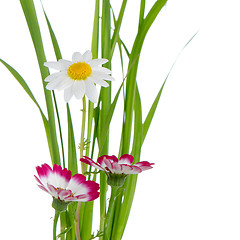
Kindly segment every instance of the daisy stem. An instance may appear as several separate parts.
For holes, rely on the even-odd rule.
[[[86,104],[85,95],[82,99],[83,108],[82,109],[82,126],[81,130],[80,145],[80,158],[84,157],[83,156],[84,144],[84,137],[85,129],[86,113]],[[81,169],[83,175],[86,171],[85,167],[85,163],[81,162]]]
[[[56,210],[55,209],[55,214],[53,226],[53,240],[56,240],[57,238],[56,232],[57,228],[57,224],[59,216],[60,216],[60,212]]]
[[[82,111],[82,126],[81,130],[80,145],[80,158],[82,158],[83,157],[84,143],[85,124],[86,118],[86,101],[85,96],[83,96],[82,101],[83,106]],[[81,202],[78,202],[75,219],[75,223],[76,235],[77,240],[81,240],[80,231],[79,221],[80,215],[81,206]],[[86,172],[85,165],[82,161],[81,164],[81,169],[83,175]]]

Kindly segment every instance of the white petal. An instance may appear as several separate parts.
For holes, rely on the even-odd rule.
[[[72,60],[74,63],[81,62],[83,62],[83,57],[81,53],[77,52],[74,52],[76,53],[73,53]]]
[[[72,86],[64,90],[64,99],[66,102],[70,102],[69,101],[72,97],[73,95]]]
[[[113,72],[109,69],[104,67],[92,67],[92,70],[98,72],[99,72],[107,74],[111,74]]]
[[[63,72],[56,72],[58,73],[54,73],[45,78],[44,82],[45,80],[45,82],[49,82],[53,80],[63,74],[61,73]]]
[[[94,71],[93,73],[92,71],[91,77],[101,78],[102,79],[110,81],[114,81],[115,79],[111,76],[110,76],[107,74],[99,72]]]
[[[74,82],[73,91],[74,94],[77,99],[81,99],[85,93],[85,85],[84,81],[80,80],[81,81],[76,81]]]
[[[52,90],[56,89],[58,90],[62,90],[71,86],[71,85],[75,82],[71,80],[66,73],[62,73],[60,74],[55,78],[54,78],[50,81],[46,87],[47,89]]]
[[[93,59],[93,60],[89,62],[89,64],[92,68],[95,67],[96,67],[103,64],[107,63],[109,61],[106,59]]]
[[[49,68],[52,68],[56,70],[62,70],[62,65],[58,62],[45,62],[44,65],[45,66]]]
[[[67,77],[63,79],[62,80],[56,88],[57,90],[61,90],[71,87],[74,83],[74,82],[71,78]]]
[[[87,97],[88,97],[91,102],[96,103],[98,100],[98,93],[95,85],[91,81],[85,80],[86,88],[86,89],[85,93]]]
[[[109,85],[107,82],[99,78],[96,78],[91,77],[87,78],[89,79],[95,83],[99,85],[104,87],[108,87]]]
[[[61,65],[62,67],[62,69],[67,70],[68,69],[71,64],[72,66],[72,62],[67,60],[61,59],[58,61]]]
[[[87,63],[92,60],[92,52],[88,50],[89,51],[86,51],[83,55],[83,61]]]

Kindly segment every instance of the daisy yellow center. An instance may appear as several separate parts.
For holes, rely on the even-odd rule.
[[[70,65],[67,71],[68,76],[72,79],[77,80],[84,80],[91,75],[92,71],[92,69],[90,65],[84,62],[79,62],[75,63],[72,63],[74,64]]]

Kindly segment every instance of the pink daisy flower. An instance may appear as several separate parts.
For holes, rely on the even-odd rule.
[[[67,168],[62,169],[62,167],[56,164],[53,166],[53,170],[48,164],[43,164],[43,165],[36,167],[37,172],[39,177],[35,176],[35,177],[39,184],[38,186],[43,190],[53,196],[54,199],[57,199],[63,202],[67,202],[68,203],[72,201],[76,201],[85,202],[94,200],[99,197],[100,193],[97,191],[100,189],[99,184],[93,181],[87,181],[85,176],[81,174],[75,174],[73,177],[71,171],[66,169]]]
[[[122,185],[124,182],[127,175],[132,174],[136,174],[141,173],[141,172],[152,168],[152,165],[154,165],[154,163],[150,163],[146,161],[139,162],[134,164],[132,164],[134,159],[132,155],[127,154],[123,154],[119,159],[115,156],[114,155],[112,156],[104,155],[98,158],[97,162],[94,162],[91,158],[84,156],[84,157],[80,159],[80,161],[90,165],[100,170],[105,172],[108,176],[108,184],[117,186],[118,185]]]

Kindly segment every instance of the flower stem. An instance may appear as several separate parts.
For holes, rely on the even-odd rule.
[[[110,199],[107,213],[105,222],[104,231],[104,235],[103,239],[105,240],[109,240],[111,239],[111,235],[113,224],[114,214],[115,210],[115,206],[117,194],[119,187],[111,187],[111,195]]]
[[[83,157],[84,143],[85,126],[86,116],[86,104],[85,95],[82,99],[83,104],[82,113],[82,126],[81,130],[80,145],[80,158],[82,158]],[[85,167],[85,165],[82,161],[81,163],[81,168],[82,174],[84,174],[86,170]]]
[[[56,232],[57,228],[57,224],[60,213],[59,211],[55,210],[55,214],[53,228],[53,240],[56,240],[57,238]]]
[[[80,145],[80,158],[82,158],[83,157],[84,143],[85,124],[86,118],[86,104],[85,95],[82,99],[83,108],[82,109],[82,126],[81,130]],[[81,202],[78,202],[75,219],[75,223],[76,235],[77,240],[81,240],[80,231],[79,221],[81,206]],[[82,161],[81,164],[81,171],[83,175],[86,172],[85,165]]]

